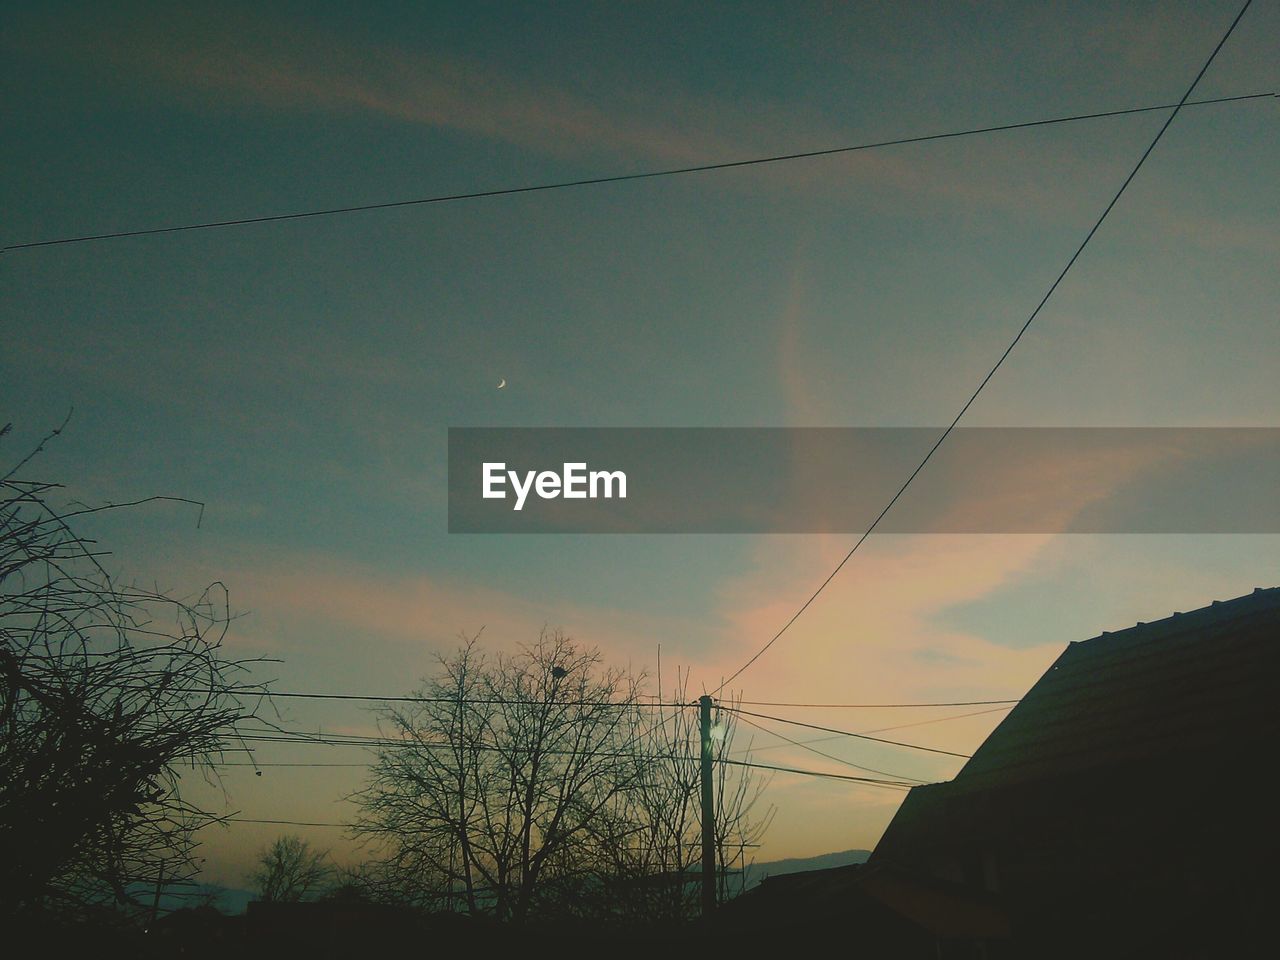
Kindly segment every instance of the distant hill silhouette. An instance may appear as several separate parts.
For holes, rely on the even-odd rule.
[[[256,899],[256,895],[247,890],[232,888],[211,884],[197,884],[189,888],[170,888],[162,892],[159,899],[159,906],[162,913],[167,913],[184,908],[198,906],[207,899],[208,904],[224,914],[229,915],[243,914],[249,901]],[[131,895],[144,905],[150,906],[152,893],[151,888],[145,885],[133,884],[128,888]]]
[[[814,870],[826,869],[867,862],[871,851],[860,849],[853,849],[845,851],[829,853],[806,858],[792,858],[753,864],[746,869],[746,887],[749,889],[757,885],[769,876],[776,876]]]
[[[869,850],[853,849],[803,858],[791,858],[752,864],[748,868],[746,874],[746,889],[754,888],[767,877],[865,863],[870,855]],[[181,895],[162,893],[159,904],[163,913],[197,904],[195,895],[209,896],[211,905],[227,916],[243,914],[249,901],[256,899],[256,895],[246,890],[210,884],[200,884]],[[145,902],[149,902],[145,888],[137,887],[130,891]],[[736,894],[736,882],[730,885]]]

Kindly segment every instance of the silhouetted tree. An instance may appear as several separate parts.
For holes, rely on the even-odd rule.
[[[487,659],[474,639],[440,661],[441,673],[418,689],[416,702],[387,708],[380,717],[387,744],[380,749],[367,786],[355,796],[363,810],[357,832],[383,856],[384,879],[395,876],[394,886],[425,891],[435,906],[519,921],[531,914],[650,915],[658,911],[635,909],[647,883],[674,889],[666,916],[686,916],[690,905],[688,868],[695,858],[699,753],[695,716],[690,744],[689,711],[655,714],[644,706],[639,678],[603,667],[598,651],[582,648],[560,632],[544,632],[536,643],[514,655]],[[753,794],[730,791],[724,829],[740,850],[738,831],[751,830],[745,806]]]
[[[190,602],[121,583],[107,573],[98,547],[72,530],[79,518],[110,507],[57,509],[48,502],[58,485],[17,479],[16,468],[0,477],[0,795],[0,912],[110,901],[127,905],[160,885],[191,879],[197,830],[217,818],[184,800],[179,786],[183,769],[212,774],[238,723],[253,715],[254,697],[262,691],[234,679],[245,664],[223,658],[219,645],[228,622],[226,589],[217,583]]]
[[[597,912],[646,921],[663,921],[694,917],[700,912],[701,844],[701,739],[696,709],[658,706],[647,712],[650,719],[636,745],[638,767],[635,782],[611,817],[600,827],[597,850],[611,867],[600,874],[607,882],[596,886]],[[758,814],[755,809],[767,783],[733,758],[737,727],[731,710],[716,710],[712,728],[716,806],[715,838],[720,901],[741,892],[747,857],[773,821],[772,807]],[[687,677],[681,676],[666,696],[672,703],[689,704]]]
[[[327,851],[314,850],[307,841],[297,836],[287,835],[280,837],[259,853],[258,867],[250,876],[250,883],[261,901],[296,902],[318,894],[333,875]]]

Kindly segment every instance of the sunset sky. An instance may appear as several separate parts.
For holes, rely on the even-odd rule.
[[[945,426],[1001,354],[1168,116],[1156,112],[731,170],[303,220],[6,251],[0,258],[0,421],[15,424],[0,446],[5,468],[75,410],[27,476],[67,483],[66,500],[125,501],[161,493],[205,502],[203,523],[183,504],[155,505],[87,523],[123,574],[185,594],[222,579],[241,613],[227,642],[234,656],[280,658],[260,673],[285,690],[403,695],[463,633],[505,650],[555,626],[636,670],[689,668],[693,692],[714,688],[778,630],[852,545],[849,536],[451,535],[446,530],[446,428],[456,426]],[[202,13],[177,4],[12,3],[4,27],[3,245],[646,171],[1178,101],[1239,8],[1235,1],[1149,4],[220,4]],[[1277,99],[1185,108],[1056,294],[963,422],[999,426],[1280,426]],[[970,701],[1020,696],[1068,642],[1280,583],[1280,536],[1045,535],[873,536],[800,621],[733,686],[748,700],[823,702]],[[758,860],[874,846],[901,793],[777,774],[766,795],[778,813]],[[220,788],[191,787],[206,803],[253,818],[343,822],[360,768],[229,768]],[[1194,100],[1276,91],[1280,3],[1255,3],[1192,96]],[[236,823],[206,836],[207,878],[240,885],[252,852],[282,828]],[[843,739],[817,745],[852,761],[930,780],[952,777],[960,761]],[[865,731],[971,712],[961,709],[776,711],[808,722]],[[282,701],[282,723],[297,729],[370,732],[365,706]],[[970,753],[1003,714],[989,713],[885,734]],[[260,743],[258,762],[361,762],[361,750]],[[849,769],[746,728],[763,761],[840,773]],[[348,861],[358,856],[336,828],[298,830]],[[1089,505],[1100,490],[1062,489],[1064,517]]]

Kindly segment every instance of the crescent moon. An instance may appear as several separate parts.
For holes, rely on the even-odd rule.
[[[505,378],[502,378],[497,386],[498,389],[502,389],[506,387],[507,382]]]

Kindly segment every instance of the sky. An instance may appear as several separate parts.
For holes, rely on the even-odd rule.
[[[730,170],[302,220],[15,250],[0,255],[0,421],[15,424],[0,453],[13,462],[74,410],[67,428],[28,469],[89,503],[171,494],[207,505],[158,504],[86,523],[122,574],[186,594],[221,579],[240,613],[227,642],[234,656],[278,658],[262,672],[284,690],[403,695],[465,634],[506,650],[553,626],[636,670],[688,668],[692,689],[713,688],[776,632],[851,547],[848,535],[449,535],[446,524],[446,429],[463,426],[945,426],[996,361],[1167,118],[1155,112]],[[705,164],[1068,115],[1177,102],[1239,9],[1234,3],[230,4],[11,3],[4,14],[3,245]],[[964,424],[988,426],[1280,426],[1275,98],[1184,109]],[[874,535],[785,636],[733,684],[746,700],[878,703],[1016,698],[1070,642],[1280,583],[1276,535],[1064,535]],[[835,781],[776,775],[765,797],[777,813],[758,860],[873,846],[902,795]],[[250,818],[344,821],[360,768],[228,768],[219,786],[191,785],[197,797]],[[1194,91],[1194,100],[1275,91],[1280,4],[1257,0]],[[234,885],[278,827],[235,823],[205,837],[206,878]],[[952,777],[960,761],[844,739],[818,745],[851,761],[927,779]],[[280,722],[316,731],[368,732],[374,719],[360,706],[287,702]],[[791,710],[806,722],[867,731],[971,710]],[[1002,713],[927,724],[897,735],[944,750],[971,752]],[[750,730],[760,760],[836,772],[849,769]],[[261,744],[259,762],[361,762],[361,751]],[[307,835],[347,860],[360,856],[337,829]],[[1083,511],[1099,492],[1065,490],[1063,512]]]

